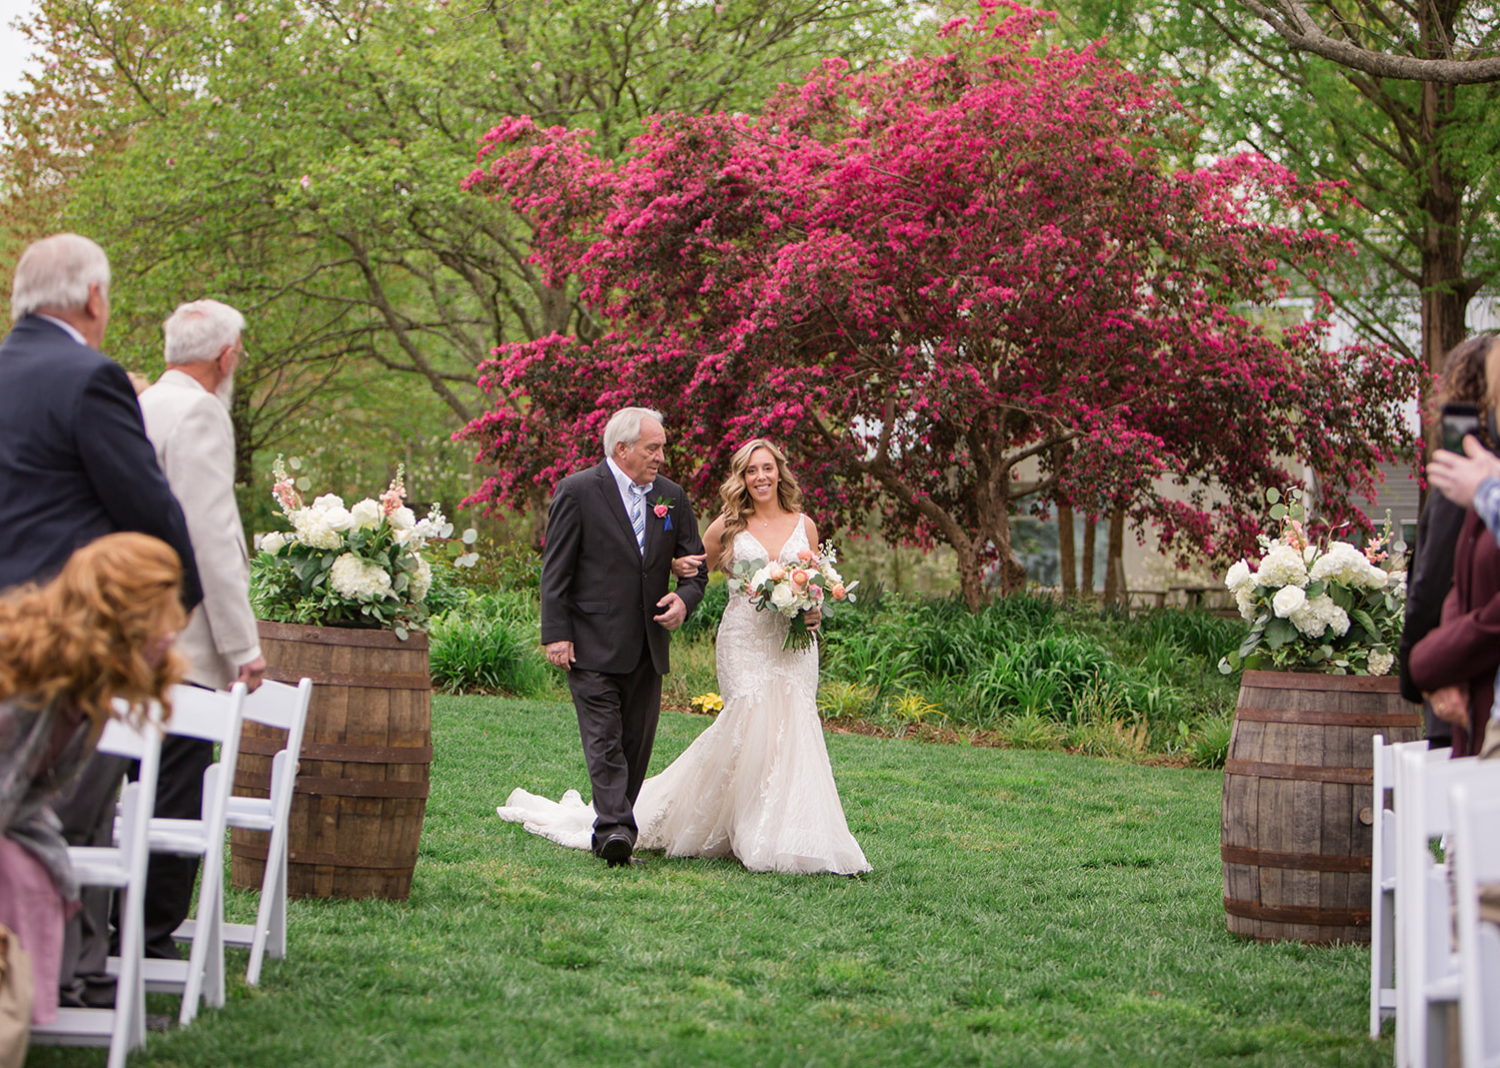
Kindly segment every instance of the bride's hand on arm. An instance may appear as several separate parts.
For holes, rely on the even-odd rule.
[[[707,553],[674,558],[671,565],[673,574],[682,579],[691,578],[697,575],[700,567],[703,563]]]

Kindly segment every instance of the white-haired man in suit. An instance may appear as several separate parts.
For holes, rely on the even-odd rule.
[[[204,596],[177,643],[193,664],[185,680],[208,689],[224,689],[237,680],[257,689],[266,670],[249,597],[249,564],[243,528],[234,493],[235,446],[228,406],[235,369],[242,353],[243,316],[236,309],[212,299],[181,304],[164,323],[166,372],[138,397],[146,428],[160,466],[184,511]],[[199,858],[158,855],[152,857],[145,904],[146,952],[151,956],[171,958],[179,955],[171,934],[188,915]],[[157,812],[188,819],[200,811],[203,772],[213,761],[212,743],[173,736],[164,747]]]
[[[183,604],[190,609],[202,599],[184,514],[153,456],[134,390],[124,369],[100,351],[110,318],[110,266],[105,252],[94,242],[78,234],[56,234],[27,246],[15,268],[11,296],[13,328],[0,344],[0,589],[53,577],[77,548],[109,533],[133,530],[160,538],[177,551],[183,566]],[[68,922],[59,978],[63,1005],[113,1002],[113,980],[107,977],[109,889],[85,888],[81,908]],[[102,846],[111,843],[115,796],[125,761],[98,754],[53,805],[69,844]]]

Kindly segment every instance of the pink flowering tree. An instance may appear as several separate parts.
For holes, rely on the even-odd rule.
[[[475,499],[523,509],[541,488],[596,458],[603,420],[621,404],[648,404],[667,414],[675,474],[708,502],[737,443],[764,434],[785,444],[824,523],[848,530],[873,519],[891,536],[955,549],[963,597],[977,607],[993,566],[1006,593],[1026,580],[1011,548],[1011,514],[1065,504],[1098,514],[1125,509],[1182,553],[1227,555],[1248,548],[1266,487],[1298,485],[1304,462],[1319,471],[1323,516],[1336,523],[1356,518],[1353,497],[1374,491],[1375,465],[1404,444],[1398,404],[1415,390],[1414,366],[1365,349],[1328,350],[1325,323],[1271,310],[1288,292],[1280,270],[1347,254],[1335,237],[1297,223],[1311,199],[1331,195],[1252,155],[1174,173],[1167,158],[1191,151],[1193,127],[1168,95],[1089,50],[1038,49],[1039,14],[993,7],[944,29],[945,51],[858,75],[832,60],[800,86],[785,87],[756,115],[659,116],[618,163],[593,152],[587,134],[510,118],[489,133],[467,187],[511,209],[533,229],[533,257],[557,286],[575,277],[603,328],[592,338],[556,335],[499,347],[480,379],[494,406],[463,431],[494,471]],[[1155,490],[1162,477],[1202,487],[1171,503]]]

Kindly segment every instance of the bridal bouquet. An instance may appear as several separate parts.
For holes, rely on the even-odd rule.
[[[421,520],[405,505],[404,468],[399,466],[395,477],[379,500],[367,498],[347,508],[339,496],[327,493],[306,506],[280,456],[273,466],[273,495],[292,530],[260,535],[252,593],[258,615],[274,621],[392,629],[399,639],[427,618],[424,602],[432,582],[431,558],[442,540],[450,538],[454,530],[436,503]],[[479,557],[466,547],[473,544],[477,532],[468,530],[457,545],[443,546],[455,567],[472,567]]]
[[[1259,536],[1263,556],[1256,564],[1242,559],[1229,568],[1225,581],[1242,615],[1252,626],[1240,649],[1219,661],[1224,674],[1243,668],[1382,676],[1391,672],[1404,619],[1406,587],[1405,555],[1389,551],[1390,526],[1363,549],[1343,540],[1316,541],[1307,534],[1297,491],[1290,507],[1282,503],[1280,493],[1269,491],[1272,519],[1283,523],[1280,537]]]
[[[758,560],[739,561],[734,565],[730,588],[742,590],[756,609],[776,611],[791,620],[783,645],[784,650],[806,650],[815,643],[815,634],[807,628],[806,612],[814,607],[822,609],[823,618],[832,618],[836,603],[856,601],[853,591],[858,585],[858,581],[846,584],[836,569],[837,555],[831,542],[824,542],[818,550],[804,549],[799,552],[797,564],[785,565]]]

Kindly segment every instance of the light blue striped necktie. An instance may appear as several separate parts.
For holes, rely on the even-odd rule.
[[[632,484],[631,488],[632,500],[631,520],[640,553],[644,556],[644,543],[646,516],[646,505],[645,496],[650,487]]]

